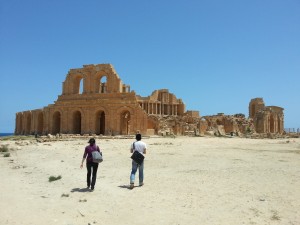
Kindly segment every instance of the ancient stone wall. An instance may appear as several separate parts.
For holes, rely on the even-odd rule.
[[[276,106],[265,106],[264,102],[262,98],[255,98],[250,101],[249,106],[249,117],[253,119],[255,127],[256,132],[259,133],[272,133],[283,134],[284,130],[284,117],[283,108]]]
[[[125,135],[139,133],[151,135],[155,134],[162,135],[203,135],[207,132],[218,135],[255,133],[282,134],[284,131],[284,119],[283,108],[276,106],[265,106],[264,102],[262,98],[255,98],[250,101],[249,106],[249,118],[247,119],[243,114],[227,115],[220,113],[216,115],[200,117],[199,111],[190,110],[186,111],[185,104],[167,89],[154,90],[150,96],[144,97],[137,95],[134,91],[130,91],[130,86],[123,83],[111,64],[99,64],[95,65],[84,65],[83,68],[71,69],[68,73],[62,87],[62,93],[55,102],[41,109],[31,110],[16,113],[16,119],[15,134],[85,134],[108,135]]]
[[[160,117],[169,116],[182,116],[185,112],[185,106],[181,99],[177,99],[175,95],[164,89],[154,91],[151,96],[143,97],[136,95],[134,91],[130,91],[130,85],[124,85],[111,64],[100,64],[96,65],[84,65],[83,68],[75,69],[70,69],[62,86],[62,93],[54,103],[47,106],[42,109],[32,110],[16,113],[16,121],[15,134],[84,134],[121,135],[134,134],[137,132],[144,134],[157,134],[159,129],[159,120],[149,117],[153,115]],[[179,129],[179,133],[183,132]]]
[[[208,130],[209,130],[213,131],[216,135],[233,134],[231,133],[238,134],[243,134],[253,132],[255,132],[255,128],[253,124],[253,121],[250,117],[249,119],[245,118],[245,115],[241,114],[229,115],[225,115],[222,113],[220,113],[216,115],[206,116],[202,117],[207,121]],[[220,126],[222,126],[222,130],[220,133]]]

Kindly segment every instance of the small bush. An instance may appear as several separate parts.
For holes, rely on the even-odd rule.
[[[56,177],[54,176],[50,176],[49,178],[49,182],[55,181],[61,179],[62,177],[60,175]]]
[[[10,153],[6,153],[5,152],[4,157],[10,157]]]
[[[69,197],[69,194],[62,194],[61,197]]]
[[[8,152],[9,150],[7,146],[1,146],[0,148],[0,152]]]

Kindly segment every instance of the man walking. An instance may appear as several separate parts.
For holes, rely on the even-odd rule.
[[[139,170],[139,186],[143,186],[145,184],[143,183],[144,177],[143,171],[144,169],[144,160],[143,162],[139,164],[133,160],[132,161],[132,169],[130,177],[130,189],[132,189],[134,188],[135,176],[138,168]],[[140,140],[142,139],[141,134],[136,134],[136,142],[135,142],[131,145],[130,152],[133,153],[133,152],[137,151],[141,154],[146,154],[146,150],[147,148],[146,144],[142,141]]]

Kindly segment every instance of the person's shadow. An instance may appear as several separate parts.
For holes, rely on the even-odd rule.
[[[130,188],[130,185],[119,185],[121,186],[117,186],[120,188],[132,190],[133,188]],[[138,187],[141,187],[139,186],[134,186],[134,188]]]
[[[92,191],[88,188],[74,188],[70,191],[73,192],[90,192]]]

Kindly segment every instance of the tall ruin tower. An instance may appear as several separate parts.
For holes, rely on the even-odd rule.
[[[265,108],[265,104],[263,100],[263,98],[254,98],[253,100],[252,98],[249,104],[249,118],[254,118],[256,113],[259,111],[263,110]]]

